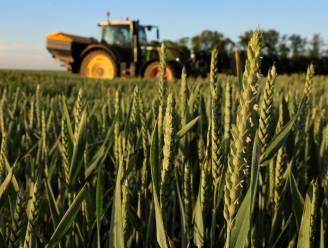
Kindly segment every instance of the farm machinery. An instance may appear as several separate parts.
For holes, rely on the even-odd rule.
[[[100,41],[94,38],[90,38],[62,33],[57,33],[49,34],[46,39],[46,47],[53,57],[61,63],[69,71],[80,74],[87,77],[101,79],[112,79],[118,77],[126,78],[139,76],[148,79],[159,77],[160,73],[160,69],[159,54],[160,50],[159,33],[159,27],[152,25],[142,25],[137,21],[128,20],[116,21],[108,21],[103,21],[98,24],[101,28],[101,37]],[[171,80],[179,77],[183,66],[185,66],[190,74],[197,74],[196,67],[203,68],[201,59],[194,54],[190,57],[190,52],[175,46],[166,45],[167,59],[167,69],[165,74],[167,79]],[[156,30],[156,40],[148,43],[147,36],[148,32],[154,29]]]

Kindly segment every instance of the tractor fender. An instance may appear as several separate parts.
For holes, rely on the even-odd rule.
[[[79,72],[83,59],[91,52],[95,51],[96,50],[101,50],[107,52],[113,59],[117,66],[119,66],[118,59],[117,55],[110,49],[107,47],[101,44],[93,44],[88,46],[81,52],[81,53],[78,60],[77,60],[75,65],[74,68],[74,72]]]
[[[86,49],[85,48],[82,52],[80,56],[80,58],[84,58],[86,55],[92,51],[97,50],[103,50],[109,53],[115,61],[116,62],[117,62],[117,58],[118,59],[115,53],[110,49],[108,47],[101,44],[91,44],[93,45],[89,45]]]
[[[139,76],[143,77],[143,75],[147,66],[156,61],[159,61],[159,59],[152,59],[150,60],[149,60],[142,64],[139,70],[138,75],[141,75]]]
[[[169,60],[168,62],[167,60],[167,66],[171,68],[173,73],[173,75],[175,78],[179,78],[181,76],[182,66],[179,62],[173,60]],[[147,67],[147,66],[156,61],[157,61],[158,63],[159,59],[153,59],[148,61],[147,61],[140,67],[139,74],[141,76],[143,76],[145,71]]]

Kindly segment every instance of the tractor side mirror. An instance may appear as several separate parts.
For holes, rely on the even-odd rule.
[[[156,37],[158,41],[160,38],[159,28],[157,28],[156,31]]]

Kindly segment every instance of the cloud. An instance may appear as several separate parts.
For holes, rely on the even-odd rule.
[[[7,69],[22,69],[45,70],[62,70],[64,67],[60,67],[58,63],[53,59],[44,46],[35,44],[10,43],[6,42],[0,42],[0,68]]]

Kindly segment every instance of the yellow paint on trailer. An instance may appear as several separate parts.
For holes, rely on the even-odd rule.
[[[47,39],[50,40],[54,40],[67,41],[69,42],[73,40],[73,38],[69,36],[62,33],[53,33],[48,35],[47,34]]]
[[[73,42],[83,43],[84,44],[89,44],[91,43],[96,39],[90,38],[74,35],[68,34],[60,32],[55,32],[57,33],[53,33],[46,36],[48,37],[46,37],[49,42],[51,40],[56,41]]]

